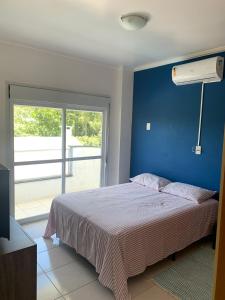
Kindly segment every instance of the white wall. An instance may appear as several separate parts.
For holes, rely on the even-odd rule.
[[[133,102],[133,70],[126,68],[122,68],[121,73],[122,78],[121,103],[121,109],[120,132],[120,143],[119,166],[119,182],[122,183],[127,182],[130,175],[131,141],[132,114]]]
[[[16,45],[0,44],[0,162],[10,167],[10,160],[9,149],[10,145],[9,136],[9,105],[7,93],[7,84],[12,82],[44,87],[56,88],[92,94],[111,96],[110,119],[110,141],[108,159],[109,167],[108,184],[115,184],[127,180],[129,176],[129,154],[127,157],[130,147],[130,139],[129,135],[131,130],[129,126],[131,118],[131,102],[130,84],[125,83],[127,78],[131,78],[131,73],[124,72],[123,69],[110,66],[77,59],[31,48]],[[121,134],[126,136],[126,141],[121,140]],[[124,174],[120,176],[120,171]],[[127,123],[125,118],[129,119]]]

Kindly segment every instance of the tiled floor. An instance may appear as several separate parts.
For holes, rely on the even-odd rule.
[[[42,238],[46,224],[46,221],[42,221],[22,226],[32,238],[34,238],[37,244],[38,254],[38,266],[37,270],[38,274],[38,280],[37,284],[38,288],[38,300],[51,300],[56,299],[63,300],[113,300],[114,298],[110,290],[107,289],[100,285],[97,279],[97,275],[93,267],[84,259],[75,253],[75,251],[61,243],[56,237],[51,240],[46,240]],[[167,259],[149,268],[142,274],[128,280],[129,291],[133,300],[174,300],[175,298],[154,284],[151,279],[153,275],[172,263],[172,261]]]
[[[27,218],[34,216],[45,214],[49,213],[51,204],[53,199],[53,197],[49,198],[46,198],[37,200],[33,200],[29,202],[20,202],[16,203],[15,208],[15,215],[17,220]]]

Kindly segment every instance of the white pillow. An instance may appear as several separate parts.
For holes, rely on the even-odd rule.
[[[166,178],[160,177],[156,175],[149,173],[144,173],[139,175],[138,175],[132,178],[130,178],[131,181],[139,184],[145,186],[149,187],[158,191],[160,191],[161,188],[164,187],[172,181],[167,180]]]
[[[201,203],[209,199],[214,195],[216,194],[216,191],[213,191],[205,189],[195,186],[187,184],[176,182],[174,182],[169,184],[160,190],[162,192],[185,198],[192,201],[200,204]]]

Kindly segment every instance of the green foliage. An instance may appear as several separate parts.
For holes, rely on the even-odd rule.
[[[23,136],[60,136],[61,132],[61,114],[60,110],[49,108],[44,108],[25,106],[14,106],[14,134],[16,137]]]
[[[97,147],[99,147],[101,144],[101,136],[80,136],[78,137],[79,141],[83,144],[82,145]]]
[[[27,136],[35,136],[50,137],[61,136],[62,117],[60,109],[39,107],[25,106],[20,106],[18,105],[14,107],[14,134],[16,137]],[[102,123],[102,114],[98,112],[79,111],[71,110],[67,110],[66,121],[66,126],[72,127],[72,135],[77,138],[85,145],[96,146],[100,146],[101,139]]]
[[[86,136],[88,137],[97,136],[101,133],[102,119],[102,114],[98,112],[92,112],[80,111],[68,110],[67,113],[67,120],[66,125],[72,127],[72,132],[73,136],[77,137]]]

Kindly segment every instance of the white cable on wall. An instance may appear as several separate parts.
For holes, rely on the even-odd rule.
[[[204,94],[204,82],[202,83],[201,94],[200,110],[199,118],[199,122],[198,135],[197,146],[200,146],[201,137],[202,123],[202,116],[203,110]]]

